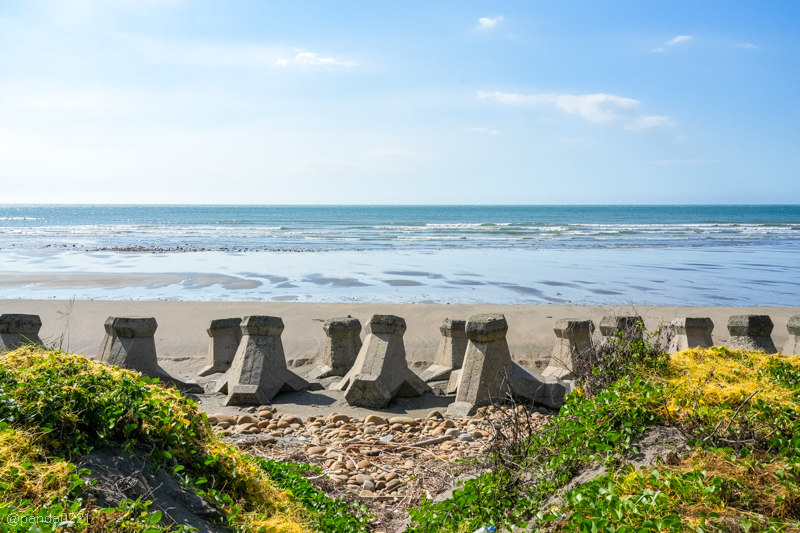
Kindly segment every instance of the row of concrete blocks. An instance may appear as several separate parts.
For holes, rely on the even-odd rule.
[[[145,375],[175,385],[186,392],[202,392],[202,387],[191,381],[182,381],[170,375],[158,365],[154,336],[157,326],[155,318],[120,317],[109,317],[104,324],[105,334],[96,359],[107,364],[138,371]],[[39,334],[42,324],[39,315],[19,314],[2,314],[0,318],[0,352],[12,350],[25,345],[43,345]]]
[[[345,399],[350,405],[372,408],[383,408],[395,397],[419,396],[431,390],[426,381],[449,380],[448,390],[456,393],[456,400],[448,412],[453,415],[473,413],[479,406],[504,399],[509,393],[547,407],[559,407],[570,386],[556,377],[545,378],[526,370],[512,361],[506,338],[508,326],[503,315],[476,315],[467,320],[445,320],[440,329],[442,337],[434,365],[418,376],[408,368],[403,338],[407,326],[403,318],[392,315],[373,315],[365,329],[366,336],[362,344],[360,337],[362,327],[359,320],[348,316],[328,319],[323,326],[328,339],[321,364],[309,373],[309,379],[342,376],[330,389],[343,391]],[[279,339],[282,323],[277,317],[247,317],[212,321],[208,329],[210,340],[207,365],[200,375],[226,372],[216,389],[227,393],[226,404],[251,403],[264,403],[281,390],[295,390],[307,386],[304,380],[287,369]],[[268,319],[276,321],[272,331],[254,332],[253,322]],[[263,362],[270,373],[258,376],[257,361]],[[273,337],[273,341],[253,339],[260,336]],[[255,346],[259,343],[264,347],[258,355]],[[242,372],[241,367],[251,368],[250,372]]]
[[[552,355],[550,364],[542,375],[557,375],[563,377],[571,374],[576,363],[586,351],[592,348],[592,338],[595,328],[592,320],[562,319],[557,321],[554,330],[558,339]],[[734,315],[729,318],[727,326],[730,337],[727,347],[734,349],[761,350],[768,354],[775,354],[777,350],[771,336],[774,326],[770,317],[766,315]],[[670,353],[698,347],[710,347],[714,345],[712,335],[714,324],[710,318],[696,318],[688,317],[673,320],[669,326],[672,334],[668,348]],[[601,334],[606,339],[615,335],[619,332],[641,336],[642,328],[638,326],[643,323],[640,316],[605,316],[600,323]],[[784,355],[800,355],[800,314],[790,318],[787,324],[789,336],[783,350]]]

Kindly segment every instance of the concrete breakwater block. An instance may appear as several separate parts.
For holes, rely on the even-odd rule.
[[[555,324],[554,329],[557,339],[547,368],[542,372],[542,376],[554,376],[559,377],[572,376],[580,362],[587,352],[591,351],[593,347],[592,338],[595,328],[593,320],[565,319],[558,319]]]
[[[0,317],[0,352],[13,350],[26,344],[39,345],[43,343],[38,335],[43,323],[38,315],[21,314],[2,314]]]
[[[789,336],[785,345],[782,353],[787,356],[796,355],[800,355],[800,315],[795,315],[790,318],[787,324],[787,328]]]
[[[668,353],[674,353],[692,348],[713,346],[712,334],[714,327],[713,321],[709,318],[699,318],[687,317],[674,319],[671,323],[672,335],[668,348]]]
[[[227,371],[230,367],[237,350],[242,337],[241,328],[241,318],[228,318],[224,319],[218,319],[210,321],[206,331],[209,336],[209,346],[206,361],[207,365],[199,373],[200,376],[207,376],[213,374]]]
[[[446,318],[440,326],[439,329],[442,336],[432,365],[420,373],[420,378],[425,382],[445,380],[449,379],[453,371],[461,369],[468,341],[465,330],[466,320],[454,320]]]
[[[732,349],[762,350],[768,354],[778,353],[771,336],[774,325],[771,319],[768,315],[734,315],[729,318],[727,326],[730,336],[728,343],[728,347]]]
[[[298,391],[309,387],[309,383],[298,375],[288,370],[281,338],[284,327],[283,320],[277,316],[245,316],[240,325],[242,337],[230,368],[217,384],[215,392],[228,394],[223,405],[258,405],[267,404],[280,392],[289,392]]]
[[[493,403],[501,403],[511,394],[523,399],[551,407],[559,407],[563,402],[563,397],[569,390],[569,385],[553,375],[546,378],[529,371],[512,362],[511,356],[506,339],[508,327],[505,317],[501,314],[485,314],[470,317],[465,325],[468,343],[458,385],[455,402],[448,407],[447,415],[453,417],[465,417],[475,413],[479,407]]]
[[[349,316],[332,318],[325,321],[323,328],[327,337],[326,344],[322,359],[322,364],[311,371],[308,377],[313,380],[334,376],[345,376],[352,367],[362,346],[360,335],[362,328],[360,321],[356,318]]]
[[[111,316],[104,322],[105,334],[96,359],[105,364],[136,371],[146,376],[174,385],[178,388],[187,392],[203,392],[203,388],[194,382],[181,380],[172,376],[160,367],[157,360],[157,354],[154,336],[158,326],[155,317],[115,317]]]
[[[406,324],[403,318],[392,315],[373,315],[366,327],[366,337],[353,366],[340,382],[333,387],[334,390],[343,390],[346,401],[351,405],[372,408],[383,408],[395,397],[419,396],[431,390],[429,386],[408,368],[403,340],[403,336],[406,330]]]
[[[606,341],[616,338],[621,333],[623,340],[642,340],[643,332],[641,325],[643,325],[643,320],[641,316],[635,315],[610,315],[602,317],[599,327],[601,334]]]

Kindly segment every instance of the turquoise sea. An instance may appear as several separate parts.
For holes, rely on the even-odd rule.
[[[64,298],[414,302],[463,303],[552,303],[686,305],[800,305],[800,206],[230,206],[0,205],[0,298]]]

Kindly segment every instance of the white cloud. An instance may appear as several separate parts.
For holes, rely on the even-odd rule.
[[[759,47],[758,46],[748,42],[747,42],[735,45],[736,46],[741,48],[750,49],[759,49]]]
[[[486,29],[487,28],[492,28],[496,26],[500,22],[504,20],[502,16],[498,16],[493,18],[485,17],[479,19],[479,23],[478,28]]]
[[[636,111],[640,104],[638,100],[608,94],[570,95],[546,94],[521,95],[512,93],[488,92],[478,91],[479,97],[483,99],[491,99],[503,104],[515,105],[536,104],[553,104],[559,109],[569,114],[579,115],[590,122],[597,123],[618,124],[629,130],[636,131],[641,131],[674,124],[670,118],[665,116],[644,115]]]
[[[349,67],[356,66],[356,63],[351,61],[342,61],[332,58],[326,58],[311,52],[299,52],[294,59],[294,63],[304,66],[342,66]]]
[[[656,48],[651,51],[656,52],[663,52],[665,49],[665,47],[671,47],[683,43],[687,42],[693,39],[693,36],[685,35],[679,35],[666,42],[660,47]]]
[[[468,128],[468,129],[475,132],[488,134],[491,135],[498,135],[501,133],[497,130],[489,129],[490,128],[478,127],[472,127]]]
[[[275,65],[280,66],[286,66],[288,65],[288,61],[284,59],[279,59],[275,61]]]

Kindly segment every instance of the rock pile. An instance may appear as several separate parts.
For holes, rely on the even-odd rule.
[[[209,420],[222,436],[247,435],[260,435],[274,437],[260,442],[268,443],[291,437],[295,449],[283,451],[287,457],[319,465],[333,483],[362,497],[392,499],[404,496],[410,488],[409,482],[419,477],[432,467],[469,457],[477,457],[488,452],[499,421],[510,407],[483,407],[472,417],[446,418],[438,411],[432,411],[424,419],[405,416],[386,417],[373,414],[361,419],[338,413],[308,417],[305,421],[292,413],[281,413],[271,406],[264,405],[257,408],[249,408],[237,416],[221,413],[210,415]],[[544,425],[548,419],[543,410],[529,413],[533,424]]]

